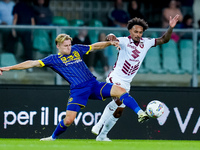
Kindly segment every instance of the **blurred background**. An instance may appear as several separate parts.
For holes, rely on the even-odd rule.
[[[156,38],[161,36],[168,29],[168,21],[170,14],[173,18],[178,12],[180,19],[174,30],[171,40],[166,44],[159,46],[150,49],[138,73],[131,83],[133,86],[190,87],[196,87],[200,86],[200,23],[200,14],[198,6],[200,6],[200,1],[196,0],[167,0],[163,1],[153,0],[149,1],[143,0],[81,0],[14,0],[0,0],[0,67],[12,65],[31,59],[41,59],[53,53],[57,53],[54,38],[60,33],[66,33],[73,37],[73,44],[90,44],[104,40],[105,36],[110,33],[114,33],[118,37],[129,35],[126,25],[128,20],[134,17],[139,17],[145,19],[149,25],[149,29],[145,31],[143,37]],[[0,84],[21,84],[54,85],[65,85],[69,84],[48,68],[35,68],[26,70],[5,72],[3,76],[0,76]],[[118,50],[111,46],[101,51],[98,51],[88,56],[85,60],[89,68],[99,81],[103,81],[111,70],[116,61]],[[117,15],[114,11],[122,15]]]
[[[164,102],[167,107],[162,119],[152,119],[148,122],[142,125],[136,123],[137,115],[129,115],[133,112],[129,109],[126,109],[122,118],[114,128],[109,136],[112,139],[159,139],[182,140],[199,140],[199,133],[200,121],[199,112],[200,80],[200,0],[102,0],[12,0],[0,0],[0,67],[14,65],[23,61],[41,59],[51,54],[56,54],[57,52],[55,41],[56,36],[61,33],[69,34],[73,39],[72,44],[84,44],[88,45],[100,41],[104,41],[107,34],[112,33],[118,37],[129,36],[129,33],[126,27],[128,20],[135,17],[143,18],[149,24],[149,29],[145,31],[143,37],[156,38],[161,37],[168,28],[169,16],[180,15],[178,24],[175,28],[170,41],[163,45],[151,48],[148,52],[141,67],[131,83],[131,93],[144,111],[148,102],[155,99]],[[67,82],[49,68],[33,68],[26,70],[4,72],[3,76],[0,76],[0,97],[2,104],[0,108],[0,123],[0,138],[40,138],[48,136],[55,128],[57,124],[65,115],[66,104],[70,89]],[[86,108],[80,111],[74,124],[68,134],[64,134],[61,138],[96,138],[91,132],[92,126],[97,122],[105,106],[110,100],[109,98],[103,105],[101,101],[96,101],[90,100]],[[90,53],[84,60],[91,71],[95,75],[99,81],[105,81],[106,77],[113,67],[116,61],[118,52],[115,47],[110,46],[105,49]]]

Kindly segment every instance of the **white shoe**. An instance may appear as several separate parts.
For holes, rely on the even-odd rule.
[[[138,116],[138,121],[139,123],[143,123],[149,120],[149,116],[147,115],[146,111],[142,113]]]
[[[97,136],[96,141],[112,141],[107,137],[103,137]]]
[[[52,138],[52,136],[49,137],[40,139],[40,141],[53,141],[56,140]]]
[[[93,126],[91,131],[93,134],[98,135],[100,131],[101,127],[102,126],[100,126],[97,124]]]

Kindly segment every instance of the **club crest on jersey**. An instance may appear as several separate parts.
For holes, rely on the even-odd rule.
[[[144,48],[144,43],[142,42],[140,42],[139,45],[141,48]]]

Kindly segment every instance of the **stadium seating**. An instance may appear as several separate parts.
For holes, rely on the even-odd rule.
[[[185,73],[184,70],[180,70],[179,66],[178,51],[178,47],[176,42],[172,40],[171,40],[167,43],[162,45],[162,49],[163,63],[163,69],[166,69],[168,72],[176,74],[181,74]]]
[[[48,31],[44,30],[34,30],[33,35],[33,48],[37,50],[42,53],[51,53],[50,41],[50,37],[49,36]]]
[[[96,27],[103,27],[103,23],[99,20],[93,19],[89,22],[89,26]]]
[[[181,69],[182,69],[189,73],[192,73],[192,69],[193,57],[193,41],[189,39],[183,39],[181,40],[180,41],[180,53]]]
[[[68,20],[64,17],[60,16],[54,16],[53,19],[53,25],[62,26],[68,26],[69,24]]]
[[[140,67],[138,71],[138,73],[143,74],[144,74],[148,72],[148,68],[147,70],[144,66],[144,62],[143,62]]]
[[[75,19],[71,21],[70,20],[70,25],[73,26],[83,26],[84,25],[84,21],[79,19]]]
[[[117,37],[123,37],[122,32],[120,31],[112,31],[114,32],[110,32],[112,33]]]
[[[17,64],[16,58],[15,58],[14,54],[10,53],[4,53],[0,54],[0,66],[3,67],[9,66]]]
[[[154,47],[152,47],[147,53],[146,58],[145,56],[145,61],[144,61],[146,69],[147,69],[152,72],[155,73],[165,73],[167,72],[163,69],[161,67],[160,51],[160,47],[158,46]]]
[[[1,53],[0,56],[0,67],[5,67],[15,65],[17,64],[17,61],[14,54],[12,53],[8,53],[4,52],[6,53]],[[6,79],[10,80],[15,79],[20,80],[18,79],[23,79],[25,77],[26,73],[26,71],[24,70],[12,70],[8,72],[5,72],[3,73],[5,77],[6,75]]]
[[[99,31],[95,30],[90,30],[88,34],[89,34],[90,39],[91,43],[93,43],[98,42],[98,38],[100,31],[98,30]],[[89,26],[92,27],[103,27],[103,23],[99,20],[93,19],[89,22]]]
[[[198,74],[200,74],[200,41],[199,39],[197,47],[198,59]]]
[[[75,20],[70,21],[70,26],[78,27],[79,26],[83,26],[85,24],[83,20],[77,19],[73,19]],[[78,34],[78,30],[71,30],[69,33],[72,38],[76,36]]]
[[[108,61],[108,63],[109,67],[113,67],[117,59],[118,50],[117,52],[116,47],[112,46],[108,46],[110,47],[106,47],[104,51],[104,55],[107,57]]]
[[[56,53],[57,52],[56,48],[55,39],[57,35],[56,31],[55,30],[51,32],[51,38],[50,39],[51,43],[50,41],[52,49],[53,50],[52,53]]]
[[[159,37],[159,34],[155,32],[152,32],[150,36],[151,38],[155,38]]]

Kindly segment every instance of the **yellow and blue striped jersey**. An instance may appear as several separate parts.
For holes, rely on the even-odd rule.
[[[83,60],[83,56],[84,54],[88,54],[91,49],[91,46],[85,45],[76,44],[71,47],[71,54],[67,55],[55,54],[53,54],[43,59],[39,60],[40,64],[43,66],[49,67],[63,77],[70,85],[71,89],[80,84],[89,80],[94,77],[93,75],[88,68]]]

